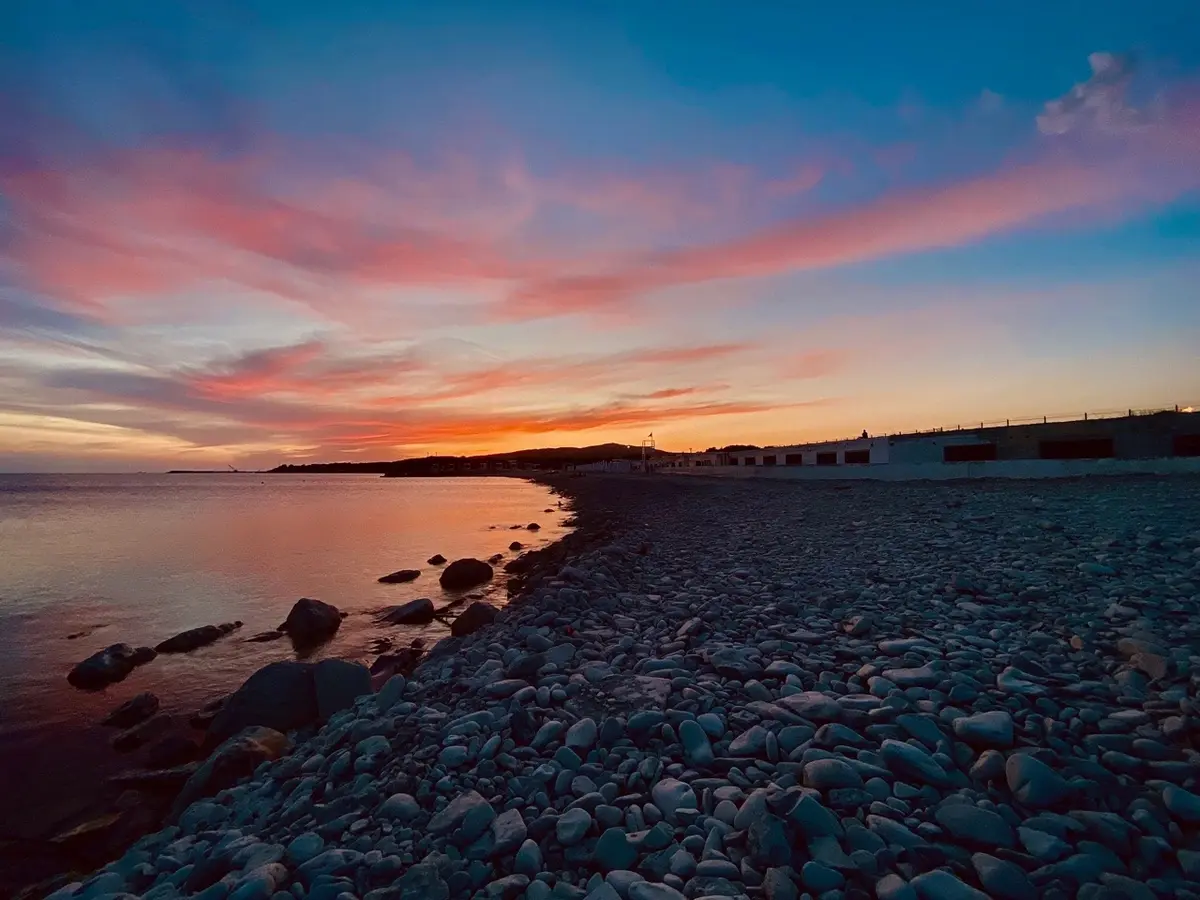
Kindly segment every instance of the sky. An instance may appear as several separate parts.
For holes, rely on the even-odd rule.
[[[733,443],[779,444],[1009,419],[1200,404],[1200,13],[1194,0],[978,3],[630,2],[269,2],[265,0],[12,0],[0,5],[0,471],[97,471],[383,459],[624,441],[683,451]]]

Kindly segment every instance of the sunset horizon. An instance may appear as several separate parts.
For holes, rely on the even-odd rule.
[[[1182,406],[1200,403],[1200,49],[1186,38],[1200,15],[1183,2],[1135,16],[1105,9],[1080,22],[1064,8],[1039,13],[1034,35],[1021,5],[990,17],[951,7],[922,26],[883,5],[866,31],[848,14],[765,7],[738,13],[664,5],[648,16],[618,5],[605,13],[540,4],[413,6],[299,4],[285,12],[220,5],[101,7],[17,4],[0,40],[0,471],[131,471],[484,454],[527,448],[639,442],[649,432],[673,451],[737,443],[764,445],[1088,412]]]

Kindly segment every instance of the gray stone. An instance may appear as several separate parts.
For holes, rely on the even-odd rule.
[[[937,685],[941,677],[938,672],[928,666],[913,668],[907,668],[887,669],[882,672],[882,677],[892,682],[901,688],[920,687],[933,687]]]
[[[684,894],[665,884],[643,881],[631,884],[628,893],[628,900],[685,900]]]
[[[1054,835],[1035,828],[1018,827],[1017,831],[1020,842],[1028,854],[1043,863],[1053,862],[1069,853],[1071,848],[1069,844]]]
[[[667,778],[660,781],[652,787],[651,796],[654,804],[668,820],[672,820],[677,809],[684,808],[697,809],[697,801],[695,793],[689,785],[672,778]]]
[[[430,820],[425,829],[432,835],[441,835],[450,833],[461,826],[468,815],[474,810],[481,810],[485,808],[492,811],[492,815],[487,821],[488,826],[495,814],[487,800],[474,790],[470,790],[461,794],[454,799],[443,809],[435,814]],[[486,817],[486,813],[481,814]]]
[[[581,808],[575,808],[568,811],[558,818],[556,825],[556,836],[559,842],[566,846],[571,846],[583,840],[591,826],[593,821],[591,815],[585,810]]]
[[[323,851],[325,844],[324,840],[317,834],[313,832],[305,832],[292,839],[287,845],[285,853],[285,858],[291,867],[297,867],[318,855]]]
[[[1054,806],[1066,799],[1071,793],[1070,785],[1060,776],[1049,767],[1029,754],[1015,753],[1008,758],[1005,771],[1008,787],[1020,803],[1031,808],[1044,808]]]
[[[934,787],[945,787],[949,785],[949,778],[946,772],[934,758],[924,751],[907,743],[889,739],[882,742],[881,756],[890,769],[903,776],[911,777]]]
[[[921,900],[989,900],[988,895],[970,886],[945,870],[936,869],[914,877],[910,883]]]
[[[766,900],[798,900],[799,893],[787,869],[781,868],[769,868],[764,876],[762,887]]]
[[[813,691],[807,691],[780,698],[779,705],[785,707],[805,719],[817,722],[830,722],[838,720],[842,714],[842,709],[835,699],[819,692]]]
[[[533,878],[542,870],[542,856],[541,851],[537,843],[531,839],[526,839],[521,845],[514,858],[514,871]]]
[[[875,892],[877,900],[917,900],[917,894],[911,885],[895,874],[888,874],[878,880],[875,885]]]
[[[493,855],[498,856],[505,856],[518,850],[527,837],[527,828],[519,810],[511,809],[500,814],[493,820],[491,827],[493,842]]]
[[[679,735],[684,752],[684,761],[690,765],[701,767],[710,767],[714,762],[714,754],[708,736],[698,722],[690,720],[684,720],[679,727]]]
[[[836,870],[815,861],[810,860],[804,864],[801,870],[801,879],[805,887],[814,893],[819,894],[840,888],[845,884],[845,878]]]
[[[812,760],[803,767],[803,779],[806,786],[822,791],[838,788],[860,788],[863,783],[861,775],[849,763],[837,758]]]
[[[1000,900],[1032,900],[1039,895],[1025,872],[1014,863],[983,853],[976,853],[971,856],[971,861],[981,884],[989,895]]]
[[[401,700],[407,685],[405,677],[401,674],[396,674],[389,678],[384,684],[378,693],[376,700],[377,709],[382,713],[388,712]]]
[[[945,802],[939,806],[935,814],[935,819],[953,839],[968,846],[982,848],[1003,847],[1010,848],[1015,845],[1015,836],[1010,825],[999,814],[962,802]]]
[[[597,740],[598,732],[598,727],[594,719],[587,717],[579,720],[567,729],[564,744],[584,757]]]
[[[1168,785],[1163,789],[1162,796],[1164,804],[1173,817],[1183,822],[1190,824],[1200,823],[1200,797],[1175,785]]]
[[[809,838],[826,835],[833,835],[839,837],[843,836],[843,827],[840,821],[833,813],[810,794],[804,794],[787,814],[787,818],[798,828],[805,838]]]
[[[637,849],[629,840],[625,831],[618,827],[611,827],[604,831],[597,842],[594,851],[594,860],[601,871],[623,870],[628,868],[636,861],[638,854]]]
[[[952,726],[956,737],[974,747],[985,748],[1007,749],[1012,746],[1014,737],[1012,716],[1007,712],[1000,710],[992,710],[965,717],[955,719]]]
[[[746,835],[747,847],[755,863],[761,867],[781,866],[789,863],[791,858],[791,849],[784,822],[774,815],[765,814],[755,818],[747,830]]]

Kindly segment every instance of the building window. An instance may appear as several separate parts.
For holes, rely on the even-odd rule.
[[[819,466],[833,466],[837,465],[837,451],[831,451],[829,452],[818,452],[816,455],[816,464]]]
[[[777,462],[777,455],[764,455],[762,463],[765,466],[775,466]]]
[[[791,466],[796,465],[802,465],[802,453],[791,453],[785,455],[785,465]]]
[[[868,464],[870,461],[870,453],[869,449],[863,449],[861,450],[847,450],[844,454],[844,462],[847,464]]]
[[[1079,439],[1047,440],[1039,443],[1039,458],[1058,460],[1111,458],[1115,456],[1113,438],[1083,438]]]
[[[943,450],[943,461],[949,463],[962,462],[992,461],[997,459],[997,445],[993,443],[979,443],[977,444],[965,444],[945,446]]]
[[[1195,457],[1200,456],[1200,434],[1182,434],[1173,436],[1173,455],[1177,457]]]
[[[743,466],[752,466],[756,465],[756,457],[744,457],[743,460]]]

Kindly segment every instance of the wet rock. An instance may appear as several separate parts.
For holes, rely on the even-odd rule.
[[[75,687],[89,690],[102,688],[109,684],[123,680],[136,666],[137,651],[129,644],[118,643],[99,651],[76,665],[68,675],[68,682]]]
[[[451,634],[456,637],[470,635],[494,621],[498,613],[497,609],[486,602],[477,601],[470,604],[451,624]]]
[[[317,645],[329,639],[339,629],[343,616],[337,608],[321,601],[309,598],[301,598],[294,605],[284,623],[280,625],[278,630],[286,632],[298,646],[305,647]]]
[[[360,696],[371,693],[372,687],[370,672],[365,666],[338,659],[326,659],[317,663],[313,670],[313,677],[318,720],[323,722],[328,720],[342,710],[352,708],[356,699]]]
[[[386,584],[401,583],[407,583],[416,579],[421,575],[420,570],[412,569],[402,569],[380,577],[377,582]]]
[[[260,632],[244,639],[244,643],[264,643],[274,641],[284,637],[285,633],[278,630]]]
[[[427,564],[437,566],[445,564],[447,560],[442,554],[435,554],[427,560]]]
[[[189,652],[212,643],[242,626],[242,622],[238,621],[216,625],[209,625],[187,630],[159,643],[154,649],[158,653],[164,654]]]
[[[427,624],[433,620],[435,611],[434,604],[430,598],[419,598],[398,606],[391,607],[382,612],[379,616],[381,622],[389,624]]]
[[[177,724],[172,716],[166,713],[158,713],[136,725],[117,734],[111,741],[112,747],[119,752],[130,752],[166,734],[176,728]]]
[[[315,722],[318,718],[318,713],[313,664],[289,661],[269,664],[255,672],[225,703],[217,713],[208,729],[209,744],[216,744],[251,726],[260,725],[281,732],[287,732]]]
[[[481,560],[473,558],[462,558],[450,563],[442,572],[439,579],[439,583],[443,589],[452,591],[465,590],[490,581],[493,576],[493,569],[489,564]]]
[[[109,713],[100,723],[105,726],[120,728],[129,728],[147,719],[158,711],[160,704],[158,697],[150,692],[143,692],[124,702]]]

